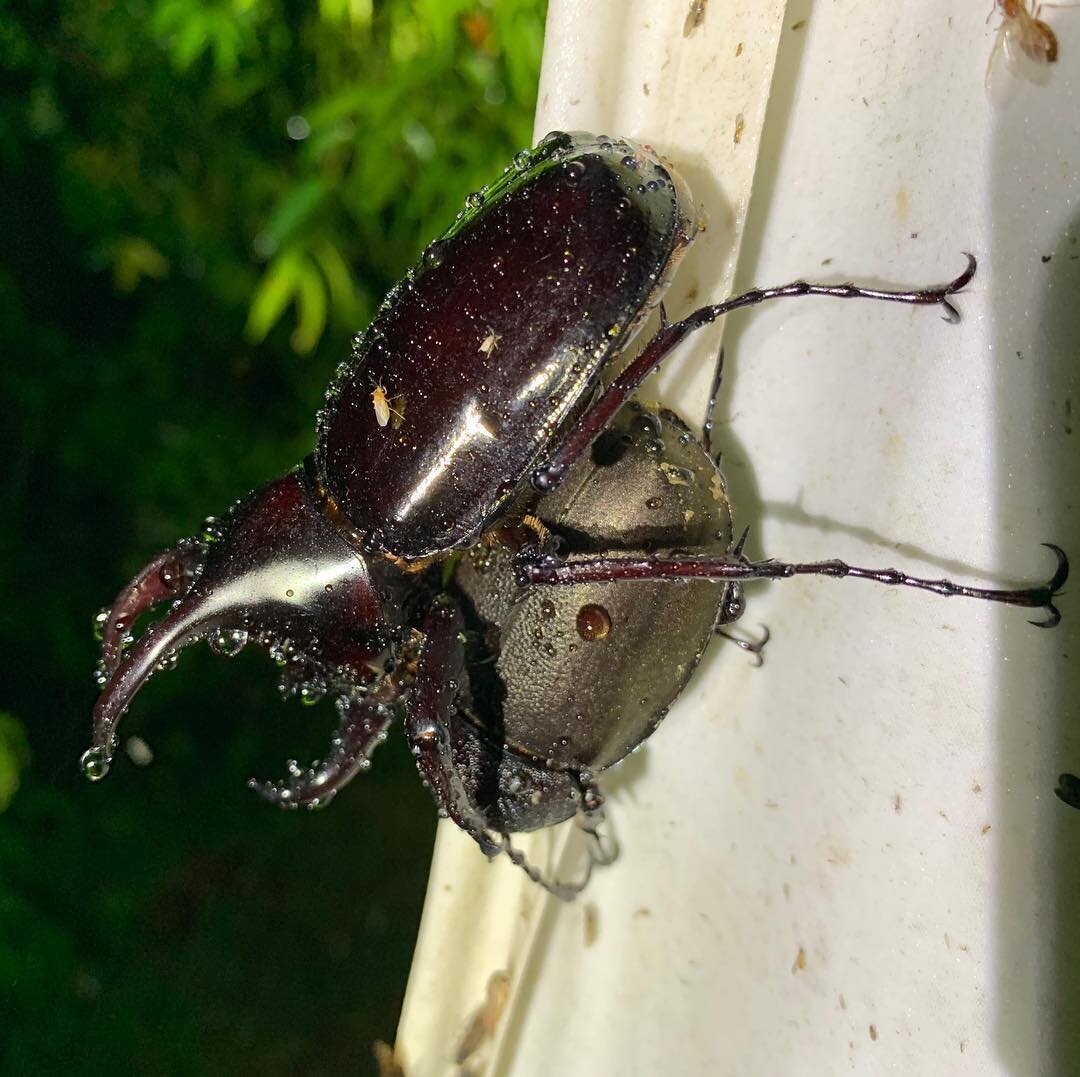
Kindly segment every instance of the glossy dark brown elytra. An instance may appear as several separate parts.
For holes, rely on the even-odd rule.
[[[362,769],[394,721],[400,722],[439,808],[491,855],[503,853],[563,898],[580,888],[541,879],[508,837],[577,816],[593,835],[603,807],[597,776],[648,737],[685,686],[713,634],[743,614],[742,581],[805,574],[848,576],[1046,610],[1044,627],[1058,622],[1053,601],[1068,574],[1064,553],[1047,584],[1014,590],[981,589],[830,562],[748,561],[735,534],[722,476],[709,451],[677,417],[633,400],[636,387],[684,337],[728,312],[775,298],[818,296],[940,306],[955,320],[950,299],[973,278],[975,259],[948,285],[897,291],[799,281],[746,293],[663,324],[629,364],[619,358],[664,291],[702,216],[676,172],[647,147],[603,136],[555,134],[516,158],[492,187],[470,197],[465,211],[392,292],[327,391],[315,451],[301,466],[249,495],[200,534],[156,555],[96,620],[102,639],[91,746],[81,761],[88,777],[103,778],[116,751],[118,722],[154,670],[172,666],[181,647],[201,638],[225,656],[253,641],[275,657],[285,695],[333,698],[341,723],[325,757],[306,767],[291,762],[283,781],[249,783],[269,801],[291,807],[324,805]],[[164,603],[168,612],[136,637],[137,620]],[[590,864],[609,855],[599,840]],[[763,644],[735,640],[756,655]]]
[[[457,226],[429,247],[416,270],[396,289],[355,345],[350,363],[332,386],[315,456],[328,493],[364,538],[363,545],[404,558],[419,558],[473,543],[519,490],[523,477],[542,461],[608,360],[629,340],[678,252],[689,244],[695,232],[684,187],[662,164],[627,144],[581,137],[546,142],[523,172],[513,170],[469,208]],[[373,378],[388,394],[409,393],[408,416],[392,437],[373,420],[369,386]]]

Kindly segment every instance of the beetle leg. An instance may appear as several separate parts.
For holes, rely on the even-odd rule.
[[[549,461],[533,474],[533,485],[544,492],[554,489],[562,480],[570,466],[587,449],[645,378],[686,336],[732,311],[779,298],[809,296],[825,296],[844,299],[862,298],[918,305],[940,305],[946,310],[946,320],[958,322],[959,316],[949,299],[971,281],[976,269],[976,258],[967,253],[968,264],[964,272],[946,285],[907,291],[882,290],[849,283],[828,285],[797,281],[782,286],[751,290],[718,304],[700,308],[678,322],[670,323],[659,330],[640,353],[612,382],[603,393],[585,412]]]
[[[376,747],[385,740],[387,728],[396,715],[391,701],[397,689],[388,677],[384,683],[386,688],[372,693],[341,695],[336,700],[340,723],[328,754],[305,771],[293,761],[288,764],[289,776],[277,782],[250,780],[247,787],[269,802],[285,808],[316,808],[325,806],[358,773],[370,767],[370,757]]]
[[[733,643],[746,652],[754,656],[754,666],[759,667],[763,665],[763,652],[771,636],[770,630],[762,625],[762,638],[756,641],[743,638],[718,628],[716,634]]]
[[[583,772],[577,776],[577,782],[582,802],[582,812],[580,828],[592,841],[588,851],[590,873],[593,866],[609,866],[618,858],[619,846],[615,836],[600,829],[606,822],[603,794],[589,772]]]
[[[722,382],[725,354],[722,344],[718,353],[702,428],[702,445],[709,456],[714,457],[714,461],[719,467],[720,459],[720,453],[713,454],[712,445],[712,432],[714,424],[716,403]]]
[[[563,900],[572,900],[586,885],[594,861],[591,857],[583,878],[571,885],[549,880],[516,849],[505,834],[492,836],[483,816],[471,798],[455,762],[450,730],[459,684],[465,676],[465,654],[462,642],[463,622],[460,614],[450,601],[442,600],[436,604],[426,618],[424,629],[425,639],[420,652],[413,690],[406,708],[406,732],[421,775],[430,787],[442,814],[450,818],[479,845],[482,852],[491,859],[502,852],[536,883]]]
[[[1060,614],[1053,603],[1067,579],[1069,567],[1066,554],[1054,544],[1043,543],[1054,553],[1058,563],[1054,575],[1043,585],[1015,589],[993,589],[961,585],[946,579],[929,579],[912,576],[895,569],[874,569],[852,566],[838,559],[806,563],[790,563],[771,560],[757,561],[687,557],[669,558],[644,557],[592,558],[570,562],[526,548],[518,555],[515,572],[519,585],[626,581],[633,580],[676,580],[692,578],[721,580],[784,579],[802,575],[817,575],[866,579],[892,586],[904,586],[929,591],[946,597],[961,596],[1029,608],[1044,608],[1047,614],[1046,620],[1029,622],[1037,627],[1049,628],[1059,624]]]

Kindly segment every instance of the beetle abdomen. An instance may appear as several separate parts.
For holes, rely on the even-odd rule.
[[[650,734],[687,682],[713,632],[722,603],[722,583],[637,581],[514,590],[509,549],[479,550],[463,561],[456,574],[478,642],[469,671],[473,717],[511,749],[558,767],[600,770],[616,762]],[[713,462],[676,416],[630,405],[595,444],[592,453],[573,466],[561,488],[541,499],[535,512],[565,544],[559,551],[570,563],[583,556],[666,553],[681,547],[723,556],[731,546],[732,522],[724,485]]]

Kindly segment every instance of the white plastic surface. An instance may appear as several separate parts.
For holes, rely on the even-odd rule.
[[[1063,624],[1052,633],[1029,628],[1025,611],[847,581],[807,579],[753,586],[742,631],[773,630],[763,669],[720,640],[648,746],[607,775],[608,810],[623,853],[573,906],[549,900],[508,863],[490,864],[450,827],[443,826],[398,1044],[409,1077],[454,1073],[461,1040],[493,971],[507,972],[511,991],[491,1036],[464,1062],[467,1072],[523,1075],[856,1073],[1067,1074],[1080,1068],[1080,815],[1052,795],[1059,771],[1080,771],[1078,604],[1062,597]],[[788,3],[737,275],[738,286],[810,277],[906,285],[939,282],[960,271],[967,248],[981,260],[954,327],[932,310],[823,299],[791,299],[729,320],[717,435],[740,522],[753,525],[749,555],[808,560],[837,556],[855,563],[1004,584],[1049,574],[1053,558],[1037,543],[1055,540],[1079,558],[1077,402],[1080,337],[1080,11],[1046,11],[1060,39],[1060,59],[1046,86],[1017,83],[1000,104],[987,97],[983,77],[995,30],[981,4],[923,1],[898,4]],[[552,0],[537,126],[620,133],[655,144],[679,166],[716,224],[680,270],[667,301],[673,318],[717,293],[746,208],[739,187],[752,170],[761,83],[718,97],[707,80],[730,75],[736,45],[768,86],[770,5],[709,2],[701,28],[684,38],[685,3],[585,4]],[[718,337],[687,343],[660,377],[662,399],[699,421]],[[743,140],[733,145],[733,115],[743,112]],[[750,166],[731,163],[746,147]]]

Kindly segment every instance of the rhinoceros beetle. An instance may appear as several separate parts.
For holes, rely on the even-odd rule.
[[[362,768],[394,720],[402,719],[420,772],[440,807],[491,856],[503,852],[563,897],[574,890],[541,879],[507,837],[583,814],[588,824],[602,809],[596,776],[647,738],[685,684],[713,633],[743,612],[742,580],[807,574],[850,576],[1048,610],[1045,627],[1060,619],[1052,600],[1066,579],[1067,561],[1057,546],[1058,570],[1046,585],[1009,591],[972,588],[829,561],[805,564],[747,560],[735,535],[722,477],[708,448],[677,417],[633,400],[640,381],[688,334],[731,311],[775,298],[815,295],[940,306],[955,320],[950,298],[972,279],[976,260],[947,285],[908,291],[805,283],[753,290],[662,325],[633,360],[622,360],[628,345],[653,310],[702,222],[685,183],[651,148],[604,136],[557,133],[518,155],[494,184],[469,197],[464,211],[390,293],[335,375],[318,416],[316,449],[301,465],[238,502],[224,518],[152,559],[98,618],[101,646],[92,742],[81,763],[91,780],[105,776],[115,750],[117,724],[139,688],[191,641],[205,638],[222,655],[256,641],[282,666],[282,691],[312,700],[330,695],[341,723],[326,758],[275,783],[251,782],[252,788],[283,807],[324,805]],[[163,602],[169,610],[135,639],[135,620]]]

